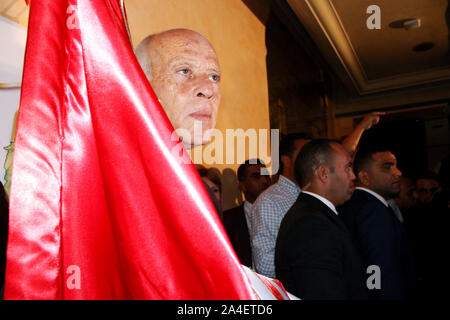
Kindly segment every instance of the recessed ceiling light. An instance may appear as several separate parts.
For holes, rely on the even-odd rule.
[[[431,42],[424,42],[419,44],[415,46],[414,46],[412,50],[416,52],[422,52],[427,51],[431,49],[435,46],[435,44]]]
[[[410,18],[406,19],[403,19],[394,21],[389,24],[390,29],[391,28],[398,29],[403,29],[408,30],[416,28],[419,28],[421,25],[421,19],[419,18]]]
[[[421,20],[417,18],[413,19],[407,20],[403,22],[403,28],[407,30],[413,29],[415,28],[419,28],[421,25]]]

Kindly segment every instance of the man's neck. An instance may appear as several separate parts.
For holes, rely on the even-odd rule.
[[[362,188],[369,190],[377,194],[383,198],[383,199],[387,200],[391,198],[392,197],[387,197],[384,193],[376,190],[370,187],[371,186],[364,185],[361,183],[355,183],[355,187]]]
[[[331,202],[334,206],[336,205],[329,195],[324,191],[317,188],[311,187],[307,189],[303,189],[303,191],[305,191],[313,193],[322,197],[326,199]]]
[[[248,196],[244,194],[245,198],[245,201],[250,202],[248,203],[253,204],[256,199],[256,198],[249,196],[251,197],[246,197]]]
[[[281,175],[288,179],[297,185],[298,185],[297,181],[295,177],[295,175],[290,172],[283,171]]]

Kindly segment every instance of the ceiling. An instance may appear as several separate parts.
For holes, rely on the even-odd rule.
[[[449,0],[283,0],[288,4],[311,37],[327,62],[347,87],[357,92],[360,96],[419,85],[427,85],[450,80],[450,58],[449,39],[450,17]],[[27,27],[29,11],[24,0],[0,0],[0,15]],[[368,30],[366,22],[371,15],[366,12],[368,7],[375,3],[380,9],[381,29]],[[403,19],[419,18],[421,23],[419,28],[406,30],[400,26]],[[434,45],[430,50],[419,52],[413,51],[414,46],[430,42]],[[245,0],[246,4],[256,2],[261,11],[267,11],[268,5],[260,5],[270,1],[252,0]]]
[[[449,43],[450,13],[448,0],[307,0],[286,0],[319,49],[326,60],[345,84],[363,95],[419,85],[424,85],[450,80],[450,62]],[[380,29],[368,29],[366,22],[374,12],[367,13],[367,8],[374,4],[380,8]],[[402,26],[402,21],[413,18],[420,19],[420,27],[407,30]],[[423,47],[432,46],[428,51],[414,51],[413,48],[419,45]]]

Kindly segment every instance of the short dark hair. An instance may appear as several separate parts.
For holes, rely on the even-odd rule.
[[[365,169],[366,169],[368,164],[373,161],[373,155],[377,153],[384,152],[391,152],[391,151],[387,146],[381,145],[370,145],[372,146],[367,146],[358,150],[355,156],[354,161],[353,170],[354,168],[354,174],[358,177],[359,172]]]
[[[211,168],[207,168],[202,165],[195,165],[196,168],[201,178],[207,178],[219,187],[220,192],[222,188],[220,171],[216,168],[212,167]]]
[[[325,139],[316,139],[305,144],[299,153],[295,162],[295,173],[296,179],[301,188],[307,185],[312,180],[315,170],[321,165],[325,165],[330,168],[331,171],[334,172],[334,154],[331,143],[335,143],[339,144],[339,142],[335,140]]]
[[[420,179],[425,179],[434,180],[441,184],[440,181],[439,176],[434,172],[429,170],[425,170],[416,175],[414,181],[416,182]]]
[[[237,173],[238,181],[243,182],[247,177],[247,169],[252,165],[264,165],[265,167],[265,163],[261,160],[258,158],[254,159],[251,159],[247,160],[238,167]]]
[[[298,133],[294,133],[288,134],[282,137],[280,142],[279,149],[279,160],[280,172],[283,172],[283,167],[284,169],[283,163],[280,158],[284,155],[285,156],[292,157],[293,154],[296,148],[295,143],[296,141],[300,139],[305,140],[309,140],[313,139],[306,133],[302,132]]]

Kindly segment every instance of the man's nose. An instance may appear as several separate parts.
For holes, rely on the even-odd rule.
[[[399,177],[402,176],[402,172],[397,168],[399,167],[395,167],[395,169],[394,174]]]
[[[208,79],[199,79],[197,84],[196,86],[195,93],[197,97],[205,98],[209,99],[213,97],[215,92],[213,83]]]
[[[354,173],[352,169],[350,169],[350,178],[352,181],[356,179],[356,175]]]

